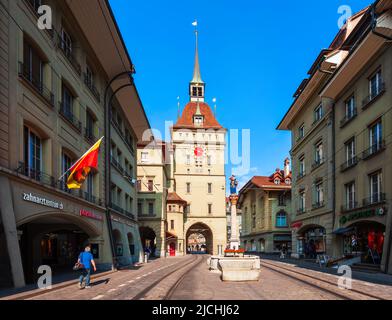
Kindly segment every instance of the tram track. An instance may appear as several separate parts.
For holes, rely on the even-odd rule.
[[[161,283],[169,277],[178,272],[189,266],[195,267],[202,263],[205,260],[200,256],[195,256],[192,260],[179,266],[173,270],[165,274],[161,277],[145,288],[132,298],[131,300],[141,300],[147,297],[148,293],[150,292]],[[170,286],[167,292],[162,299],[165,300],[170,300],[177,287],[179,286],[185,277],[187,272],[191,268],[187,268],[186,271],[181,274],[175,282],[175,283]]]
[[[336,282],[333,282],[295,270],[282,266],[262,261],[260,265],[267,269],[280,274],[297,281],[317,289],[321,291],[326,292],[344,300],[372,299],[377,300],[386,300],[385,298],[368,293],[363,292],[353,288],[349,289],[344,289],[344,291],[338,287]],[[318,284],[313,283],[316,281]],[[338,289],[341,292],[337,292]]]

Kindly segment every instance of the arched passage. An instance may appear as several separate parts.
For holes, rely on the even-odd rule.
[[[88,223],[84,219],[68,213],[46,213],[33,216],[19,223],[18,230],[20,237],[20,247],[26,282],[31,283],[36,281],[38,276],[37,270],[40,265],[49,265],[52,269],[53,275],[57,275],[63,273],[69,273],[76,261],[80,253],[86,245],[90,244],[90,239],[98,236],[99,232],[96,227]]]
[[[213,254],[213,235],[211,230],[206,224],[202,223],[195,223],[188,229],[186,234],[187,248],[187,253],[191,254],[202,253]]]
[[[144,251],[147,247],[149,249],[151,253],[150,256],[155,256],[156,246],[156,234],[152,228],[148,227],[140,227],[139,230],[140,235],[143,248]]]
[[[124,250],[122,238],[121,232],[117,229],[114,229],[113,232],[113,238],[115,249],[115,253],[117,257],[122,257],[124,254]]]

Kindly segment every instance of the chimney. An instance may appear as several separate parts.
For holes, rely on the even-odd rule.
[[[284,162],[284,178],[288,177],[288,176],[290,173],[290,162],[289,158],[286,158]]]

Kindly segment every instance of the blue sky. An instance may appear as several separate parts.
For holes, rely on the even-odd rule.
[[[307,72],[321,49],[328,46],[338,31],[339,7],[348,4],[354,13],[370,4],[372,0],[338,0],[320,1],[308,0],[298,1],[284,0],[279,2],[256,0],[208,0],[190,1],[186,0],[150,1],[109,0],[137,72],[135,77],[137,86],[152,127],[164,131],[165,120],[175,121],[177,114],[177,95],[183,108],[188,101],[188,84],[192,76],[194,57],[194,32],[191,23],[197,18],[199,26],[199,52],[202,78],[206,83],[206,102],[213,106],[212,98],[217,97],[217,119],[227,129],[250,129],[251,139],[251,171],[239,179],[242,183],[253,175],[269,175],[278,167],[282,167],[284,158],[290,154],[290,132],[276,131],[276,127],[293,101],[292,95],[302,80],[307,76]],[[228,164],[226,174],[230,175],[232,167]]]

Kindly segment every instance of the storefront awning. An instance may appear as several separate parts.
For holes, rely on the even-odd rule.
[[[177,236],[169,232],[166,232],[166,240],[178,239],[177,238]]]
[[[291,235],[289,234],[287,235],[274,235],[273,240],[276,241],[291,241]]]
[[[334,234],[344,234],[349,232],[353,230],[355,228],[351,227],[341,227],[343,228],[339,228],[332,232]]]

